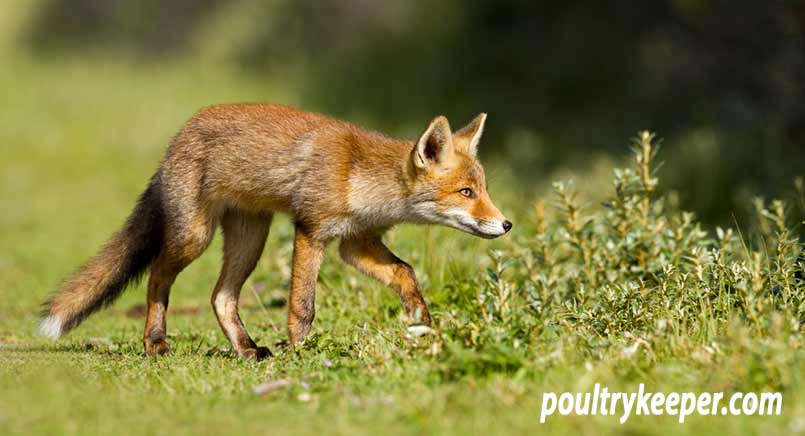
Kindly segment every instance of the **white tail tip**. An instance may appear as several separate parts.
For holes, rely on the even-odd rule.
[[[41,321],[39,328],[39,334],[44,337],[55,340],[61,337],[62,333],[62,323],[58,316],[51,315]]]

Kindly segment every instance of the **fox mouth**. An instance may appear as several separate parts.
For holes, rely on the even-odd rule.
[[[507,231],[502,229],[502,227],[499,223],[496,227],[495,225],[486,221],[480,221],[472,233],[477,236],[487,239],[494,239],[499,237],[507,233]]]
[[[486,220],[463,220],[455,223],[451,226],[457,229],[481,238],[488,239],[495,239],[507,233],[503,228],[501,223],[497,223],[497,226],[494,221]]]
[[[503,235],[505,233],[495,234],[486,233],[479,231],[473,231],[472,234],[479,237],[486,239],[495,239]]]
[[[495,239],[507,233],[511,228],[511,224],[508,220],[490,219],[478,219],[469,215],[465,210],[456,208],[433,214],[424,221],[434,224],[438,224],[454,228],[481,238],[488,239]]]

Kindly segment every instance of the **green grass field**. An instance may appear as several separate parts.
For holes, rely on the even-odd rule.
[[[209,297],[220,267],[220,239],[179,277],[173,289],[168,326],[172,354],[155,360],[142,353],[144,285],[132,288],[113,307],[93,317],[66,338],[54,343],[35,337],[39,305],[61,279],[87,259],[124,220],[156,166],[171,135],[198,107],[215,102],[267,100],[294,103],[293,87],[214,68],[189,68],[181,63],[148,67],[64,58],[46,63],[17,54],[1,69],[0,200],[0,434],[219,434],[223,433],[304,434],[502,434],[542,432],[660,434],[805,433],[802,341],[805,297],[800,215],[783,219],[773,203],[762,204],[757,222],[726,232],[702,228],[658,194],[646,161],[627,160],[629,152],[611,158],[631,170],[613,176],[608,165],[577,176],[578,200],[567,185],[558,185],[552,194],[547,176],[544,189],[523,193],[507,175],[504,162],[490,162],[492,197],[516,224],[512,235],[488,242],[448,229],[402,226],[385,238],[395,252],[415,267],[435,319],[435,334],[415,338],[407,332],[399,303],[392,293],[343,265],[331,249],[323,267],[317,292],[317,315],[313,335],[298,350],[285,349],[285,298],[289,281],[291,228],[287,219],[276,219],[261,263],[244,288],[241,301],[243,320],[257,342],[270,347],[276,356],[258,363],[233,358],[212,314]],[[633,417],[622,426],[614,416],[552,416],[545,425],[538,424],[543,391],[589,392],[596,382],[613,390],[635,391],[640,382],[655,391],[782,391],[783,416],[691,416],[681,425],[675,417]],[[254,391],[262,382],[288,380],[290,385],[259,396]]]

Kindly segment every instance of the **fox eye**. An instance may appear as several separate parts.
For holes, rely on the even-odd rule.
[[[460,190],[459,189],[459,193],[468,198],[474,198],[475,195],[473,190],[470,188],[464,188]]]

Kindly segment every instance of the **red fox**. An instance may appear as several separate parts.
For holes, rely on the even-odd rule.
[[[396,291],[411,321],[430,326],[431,318],[411,266],[395,256],[380,240],[384,232],[398,223],[442,224],[485,238],[498,238],[513,227],[490,200],[482,166],[475,157],[487,115],[479,114],[471,123],[453,134],[445,116],[435,117],[417,140],[399,140],[321,115],[275,104],[235,104],[209,106],[193,116],[173,139],[164,159],[121,230],[96,255],[65,281],[60,290],[45,303],[39,333],[54,340],[74,328],[89,315],[112,302],[150,267],[144,340],[145,353],[152,356],[167,353],[166,318],[170,289],[177,275],[207,248],[217,227],[223,228],[223,267],[210,299],[221,328],[240,357],[260,358],[271,356],[267,347],[258,347],[245,330],[237,311],[240,289],[260,259],[274,212],[289,213],[294,220],[295,234],[287,325],[291,345],[302,341],[311,329],[315,313],[314,300],[317,277],[328,241],[340,239],[340,255],[345,262]]]

